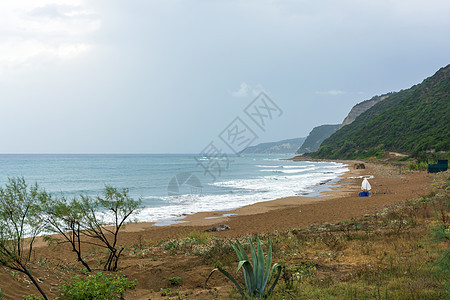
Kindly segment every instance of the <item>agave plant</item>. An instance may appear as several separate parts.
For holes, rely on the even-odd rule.
[[[257,241],[258,247],[257,252],[253,245],[253,241],[250,237],[249,240],[252,260],[252,264],[250,260],[241,244],[237,240],[236,243],[230,242],[238,257],[239,261],[237,272],[242,268],[247,289],[245,294],[239,284],[233,276],[223,269],[219,267],[212,270],[205,282],[205,286],[212,275],[215,271],[219,271],[234,283],[242,297],[257,298],[263,298],[269,296],[277,283],[281,273],[281,266],[276,262],[271,268],[272,260],[272,247],[269,239],[269,247],[267,256],[265,259],[264,255],[259,237],[257,237]],[[272,278],[274,278],[273,282],[269,289],[268,289],[266,293],[266,289]]]

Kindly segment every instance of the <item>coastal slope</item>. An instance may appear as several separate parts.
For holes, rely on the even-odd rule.
[[[388,97],[394,93],[388,93],[379,96],[375,96],[368,100],[359,103],[352,107],[351,111],[349,113],[346,117],[341,125],[341,127],[351,124],[358,116],[372,107],[379,102],[383,101],[384,100]]]
[[[447,65],[419,84],[391,95],[383,101],[379,102],[356,118],[354,122],[344,126],[323,142],[319,150],[311,155],[312,157],[323,158],[355,159],[381,155],[386,151],[405,153],[415,156],[419,153],[425,151],[450,151],[450,65]]]
[[[302,145],[296,152],[298,154],[313,152],[318,150],[324,140],[326,139],[339,129],[341,125],[337,124],[335,125],[321,125],[313,128]]]
[[[305,137],[300,138],[288,139],[275,142],[261,143],[257,145],[248,147],[243,150],[239,153],[244,154],[291,154],[295,152],[303,143],[305,141]]]

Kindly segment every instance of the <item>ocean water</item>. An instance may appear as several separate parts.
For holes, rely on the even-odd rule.
[[[255,203],[283,197],[298,195],[314,196],[325,189],[347,170],[344,164],[329,162],[299,162],[279,160],[290,156],[272,155],[250,155],[221,157],[220,161],[190,154],[109,155],[64,155],[0,154],[0,185],[4,186],[9,177],[23,176],[29,184],[36,182],[47,191],[57,195],[74,196],[85,194],[94,196],[101,193],[105,185],[111,185],[121,188],[128,188],[132,197],[141,198],[144,208],[136,218],[140,221],[155,222],[159,225],[167,225],[181,220],[184,215],[202,211],[229,210]]]

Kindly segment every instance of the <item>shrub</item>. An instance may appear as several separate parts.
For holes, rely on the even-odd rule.
[[[180,248],[179,242],[177,241],[169,241],[164,244],[164,249],[170,251],[172,253],[176,253]]]
[[[169,277],[168,279],[170,284],[174,286],[180,285],[181,281],[181,277],[177,276],[175,277]]]
[[[116,271],[118,266],[118,261],[125,247],[118,246],[118,236],[120,231],[125,225],[125,223],[131,215],[139,211],[141,207],[141,199],[135,200],[129,196],[128,189],[124,189],[120,190],[111,186],[106,186],[102,196],[94,199],[83,194],[79,199],[74,199],[71,204],[74,206],[82,217],[80,221],[82,230],[81,233],[98,241],[100,245],[108,250],[108,257],[104,265],[104,270],[111,271]]]
[[[77,254],[77,260],[82,263],[85,268],[91,273],[91,269],[88,264],[83,258],[82,253],[82,248],[81,246],[82,242],[83,226],[82,228],[83,213],[80,208],[80,205],[77,205],[77,199],[70,201],[64,197],[59,198],[53,197],[41,205],[45,213],[46,223],[46,231],[57,233],[58,237],[52,236],[45,236],[43,240],[49,243],[55,242],[62,243],[68,243],[71,245],[72,251]]]
[[[41,296],[37,296],[33,294],[34,295],[27,295],[22,298],[24,300],[41,300],[46,299]]]
[[[207,232],[200,232],[195,230],[189,233],[186,240],[195,244],[206,244],[212,239],[210,234]]]
[[[39,189],[37,183],[29,188],[24,179],[25,178],[9,178],[8,184],[4,188],[0,187],[0,265],[8,268],[11,270],[21,272],[29,278],[45,299],[47,299],[47,297],[29,270],[29,264],[31,260],[32,249],[37,235],[42,232],[43,227],[39,203],[51,197],[44,191]]]
[[[124,248],[117,245],[119,232],[125,225],[130,216],[140,210],[141,206],[141,199],[135,200],[129,196],[128,189],[124,189],[120,190],[114,187],[106,185],[102,195],[95,198],[85,195],[69,200],[63,197],[59,198],[54,197],[42,202],[42,209],[45,213],[46,221],[46,228],[48,231],[58,233],[61,238],[59,242],[65,242],[70,244],[73,252],[77,253],[77,258],[90,273],[91,269],[83,258],[81,245],[84,243],[96,245],[108,249],[108,257],[104,264],[104,270],[111,271],[117,270],[119,259]],[[82,239],[83,235],[93,239],[98,243],[88,242]],[[44,240],[51,242],[56,239],[53,237],[48,237]]]
[[[100,272],[87,277],[80,277],[79,275],[72,277],[74,281],[70,283],[66,283],[59,287],[61,291],[60,296],[64,295],[68,300],[88,300],[92,299],[103,300],[108,300],[123,299],[124,292],[128,289],[134,289],[136,285],[136,280],[130,281],[123,275],[104,274]]]

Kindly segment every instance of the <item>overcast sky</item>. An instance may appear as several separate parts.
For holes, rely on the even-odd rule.
[[[155,1],[12,0],[0,0],[0,153],[199,153],[238,116],[258,137],[254,143],[306,136],[315,125],[341,123],[352,106],[375,95],[407,88],[422,81],[450,62],[450,0],[304,1],[295,0],[213,1]],[[264,91],[282,111],[260,128],[243,111],[260,91]]]

